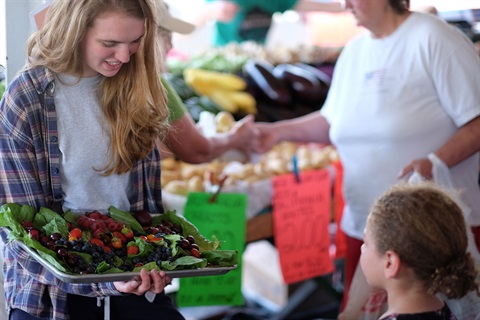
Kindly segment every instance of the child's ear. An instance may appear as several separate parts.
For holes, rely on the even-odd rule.
[[[387,279],[395,278],[397,275],[399,271],[401,263],[401,261],[397,253],[393,252],[395,251],[388,250],[385,254],[385,263],[384,267],[385,277]]]

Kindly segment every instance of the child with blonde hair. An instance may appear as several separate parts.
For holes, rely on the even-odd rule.
[[[441,299],[439,294],[449,299],[460,299],[474,289],[479,295],[479,286],[475,281],[477,274],[474,261],[467,249],[467,229],[461,209],[453,199],[444,191],[431,183],[401,184],[392,187],[375,202],[367,220],[360,262],[368,283],[373,287],[386,290],[388,297],[388,309],[380,319],[384,320],[391,319],[456,319],[446,303]]]

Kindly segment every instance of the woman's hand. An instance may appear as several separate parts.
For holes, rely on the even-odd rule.
[[[428,158],[420,158],[422,159],[418,159],[414,160],[402,169],[398,177],[400,179],[405,177],[409,174],[414,172],[414,171],[420,174],[420,175],[426,179],[430,180],[433,178],[432,174],[432,170],[433,166],[431,162]]]
[[[235,141],[231,147],[238,148],[247,152],[249,152],[255,145],[258,141],[260,134],[259,130],[255,127],[254,122],[254,115],[247,115],[236,123],[232,128],[229,133],[232,137],[233,141]]]
[[[255,126],[259,133],[259,138],[257,143],[253,145],[254,152],[263,153],[269,150],[276,144],[280,141],[274,127],[271,123],[256,123]]]
[[[148,291],[155,293],[161,293],[168,284],[170,284],[171,280],[165,273],[164,271],[160,271],[152,270],[149,272],[145,269],[140,270],[140,275],[129,281],[123,282],[114,282],[114,286],[119,292],[135,294],[140,296],[144,294]]]

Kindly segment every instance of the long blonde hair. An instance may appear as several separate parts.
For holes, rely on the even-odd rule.
[[[105,175],[125,173],[130,170],[136,162],[148,156],[155,146],[156,139],[165,137],[168,126],[168,111],[165,91],[160,80],[160,71],[161,61],[157,43],[156,6],[153,0],[54,0],[49,9],[43,26],[29,38],[27,46],[28,58],[28,68],[45,66],[56,73],[65,73],[81,77],[83,58],[81,54],[80,45],[87,31],[98,15],[107,11],[116,12],[145,20],[145,32],[137,52],[132,55],[129,62],[123,66],[115,76],[102,78],[99,100],[110,129],[111,148],[110,157],[104,170]]]

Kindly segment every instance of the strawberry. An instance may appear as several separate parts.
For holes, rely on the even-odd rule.
[[[123,247],[123,243],[122,243],[121,239],[118,238],[114,236],[111,240],[110,242],[110,246],[114,247],[112,248],[121,249]]]
[[[130,240],[134,238],[134,234],[132,230],[131,229],[127,227],[123,227],[121,230],[121,232],[125,237],[128,240]]]
[[[127,242],[127,240],[125,236],[120,232],[116,231],[115,231],[111,234],[113,234],[113,237],[115,237],[121,240],[122,244]]]
[[[104,247],[104,245],[103,241],[98,238],[94,238],[96,237],[90,239],[90,243],[95,244],[99,246]]]
[[[35,229],[30,229],[29,232],[30,237],[35,240],[39,241],[40,238],[39,231]]]
[[[102,238],[104,234],[104,230],[102,229],[95,229],[93,233],[93,237],[98,238],[102,239],[100,238]]]
[[[127,247],[127,254],[130,255],[137,255],[139,251],[139,250],[138,246],[132,245]]]
[[[150,242],[159,242],[163,240],[163,238],[158,238],[153,235],[154,234],[151,234],[147,235],[147,241]]]

